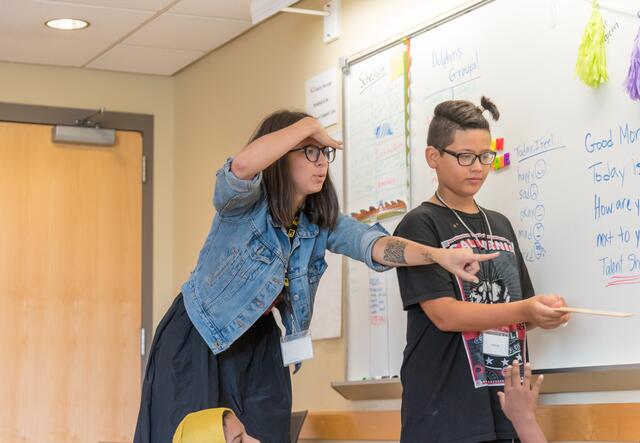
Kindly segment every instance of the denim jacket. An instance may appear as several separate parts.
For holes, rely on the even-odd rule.
[[[331,230],[312,224],[303,212],[293,242],[289,240],[285,228],[274,222],[270,215],[261,173],[248,180],[238,179],[231,170],[231,157],[218,172],[213,201],[217,213],[200,254],[196,268],[182,287],[185,306],[190,319],[213,353],[217,354],[225,350],[257,321],[283,290],[285,272],[288,266],[289,289],[286,294],[282,318],[287,335],[308,330],[312,314],[315,295],[320,278],[328,266],[324,258],[326,249],[366,263],[374,271],[383,271],[389,268],[372,261],[372,250],[375,240],[389,234],[379,225],[369,226],[343,214],[339,215],[335,229]]]

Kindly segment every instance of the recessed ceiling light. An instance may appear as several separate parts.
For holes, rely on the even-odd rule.
[[[80,19],[66,18],[59,18],[57,19],[52,19],[45,22],[45,25],[50,28],[58,30],[74,30],[81,29],[85,28],[89,26],[89,22]]]

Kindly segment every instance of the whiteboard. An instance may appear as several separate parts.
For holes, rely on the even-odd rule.
[[[498,0],[411,38],[410,100],[410,199],[412,208],[432,196],[438,181],[425,162],[426,129],[435,104],[447,99],[469,99],[478,104],[481,94],[492,98],[502,113],[500,121],[492,124],[492,136],[503,137],[513,163],[507,168],[491,173],[477,199],[480,205],[504,213],[513,224],[537,293],[560,293],[570,305],[595,309],[634,312],[636,316],[625,320],[574,315],[567,327],[551,331],[534,330],[529,333],[530,358],[535,369],[593,368],[614,365],[636,365],[640,363],[640,229],[640,104],[630,101],[622,87],[638,25],[637,17],[602,9],[606,21],[609,82],[592,91],[573,77],[578,44],[590,13],[590,2],[579,0]],[[357,349],[349,348],[347,377],[352,380],[370,375],[362,363],[368,359]],[[404,342],[389,350],[390,360],[401,362]],[[629,10],[640,9],[640,2],[608,2]],[[350,119],[350,91],[345,89],[345,120]],[[397,287],[389,291],[389,299],[400,298]]]
[[[344,87],[349,97],[349,117],[345,119],[345,153],[347,190],[346,195],[347,209],[355,218],[368,223],[380,222],[391,233],[409,207],[409,180],[406,99],[406,67],[405,63],[406,45],[401,43],[352,67],[344,82]],[[348,366],[353,378],[399,374],[400,361],[393,355],[393,351],[403,346],[406,320],[402,314],[401,302],[396,295],[398,286],[395,272],[378,273],[370,270],[362,263],[348,259],[348,301],[347,305],[348,349],[354,350]]]

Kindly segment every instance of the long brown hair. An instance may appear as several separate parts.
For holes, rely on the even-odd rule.
[[[263,172],[263,183],[265,187],[270,213],[275,222],[283,226],[290,226],[297,209],[293,207],[294,195],[294,189],[288,163],[285,155],[266,168]],[[334,229],[339,212],[339,207],[337,195],[329,174],[328,173],[320,192],[306,196],[303,210],[311,222],[322,228]],[[287,127],[309,116],[305,113],[286,110],[281,110],[273,113],[264,119],[250,139],[251,142],[265,135]]]
[[[484,129],[490,132],[490,127],[489,123],[482,113],[486,110],[490,112],[494,121],[498,120],[500,115],[496,105],[488,98],[483,96],[481,99],[481,106],[477,106],[471,102],[463,100],[450,100],[438,104],[434,110],[434,116],[429,126],[427,140],[427,144],[441,150],[453,143],[456,130],[479,129]]]

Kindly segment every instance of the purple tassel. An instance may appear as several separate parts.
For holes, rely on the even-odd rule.
[[[640,100],[640,30],[637,34],[631,56],[630,64],[627,77],[624,83],[625,88],[632,100]]]

